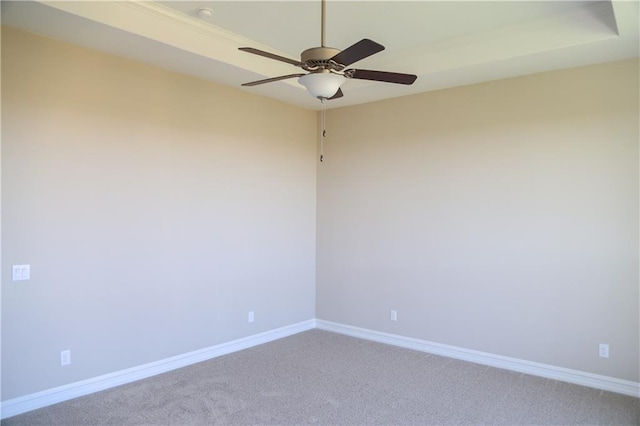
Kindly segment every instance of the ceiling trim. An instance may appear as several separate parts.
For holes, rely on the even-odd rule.
[[[199,20],[157,3],[149,1],[140,2],[124,1],[85,2],[81,1],[68,2],[47,1],[39,2],[59,10],[133,34],[147,38],[193,53],[245,69],[251,68],[254,64],[252,58],[238,53],[238,47],[251,46],[285,56],[286,53],[276,51],[271,47]],[[276,62],[263,67],[280,73],[284,66]],[[171,29],[167,29],[166,23],[172,25]]]
[[[512,20],[499,1],[486,3],[495,17],[505,12],[505,19],[489,20],[493,25],[480,25],[478,31],[445,31],[447,20],[439,28],[434,38],[426,25],[419,42],[393,45],[393,29],[376,26],[365,34],[394,47],[362,61],[362,68],[417,74],[419,79],[411,87],[350,79],[343,88],[345,97],[327,103],[326,108],[335,108],[469,84],[640,56],[639,26],[640,2],[636,0],[569,1],[560,7],[539,0],[522,7],[543,13],[515,14]],[[266,96],[304,108],[321,109],[321,104],[293,79],[247,88],[240,85],[246,82],[290,74],[298,70],[289,64],[238,51],[238,47],[252,47],[296,60],[297,56],[232,31],[234,27],[223,28],[194,15],[196,7],[212,3],[199,0],[190,0],[179,10],[157,1],[72,1],[34,0],[28,1],[3,2],[2,22],[37,33],[222,84],[253,94]],[[398,21],[388,25],[402,25],[402,19],[412,19],[415,34],[415,20],[433,19],[431,1],[424,0],[419,10],[426,15],[407,15],[402,2],[386,7],[387,14],[367,16],[366,3],[374,0],[366,0],[350,7],[341,24],[350,28],[349,38],[359,33],[358,18],[371,29],[371,16],[387,20],[388,12],[398,10]],[[445,14],[458,26],[467,21],[458,19],[469,15],[467,2],[450,1]],[[294,37],[279,27],[271,29],[269,25],[262,25],[263,33],[252,32],[257,39],[259,34],[269,34],[273,43],[280,37]],[[257,10],[251,19],[259,20],[265,18]],[[507,10],[520,10],[515,1]],[[225,3],[231,15],[235,9]],[[280,43],[283,50],[292,44]],[[253,23],[242,20],[244,27]],[[288,10],[284,5],[278,11]]]

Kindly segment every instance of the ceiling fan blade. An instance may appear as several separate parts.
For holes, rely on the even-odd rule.
[[[385,49],[383,46],[369,39],[363,39],[342,51],[330,59],[337,63],[346,66],[354,63]]]
[[[242,84],[241,86],[253,86],[268,83],[282,80],[292,78],[304,76],[306,74],[289,74],[291,75],[280,76],[251,82]]]
[[[332,97],[328,98],[328,100],[337,99],[343,97],[343,93],[341,89],[342,88],[338,88],[338,90]]]
[[[409,85],[413,84],[417,77],[416,75],[390,72],[369,70],[355,69],[345,71],[345,75],[349,78],[368,80],[392,83]]]
[[[295,66],[301,66],[302,64],[298,61],[281,56],[250,47],[240,47],[239,50],[272,59],[284,62],[291,64]]]

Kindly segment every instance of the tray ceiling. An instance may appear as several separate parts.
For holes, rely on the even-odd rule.
[[[639,33],[640,9],[637,1],[359,1],[327,0],[327,45],[343,49],[365,37],[385,45],[386,50],[356,63],[354,67],[416,74],[419,78],[413,86],[405,86],[349,79],[343,86],[344,97],[327,103],[329,107],[345,106],[451,87],[639,56]],[[70,2],[2,1],[2,24],[11,26],[234,87],[306,108],[319,109],[321,105],[294,79],[248,88],[239,86],[244,82],[299,72],[294,66],[238,51],[238,47],[249,46],[298,60],[302,50],[320,45],[320,1],[235,1],[96,1]],[[214,14],[206,20],[196,16],[199,8],[210,8]]]

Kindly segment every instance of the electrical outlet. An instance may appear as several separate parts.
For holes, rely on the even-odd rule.
[[[600,345],[599,343],[599,356],[605,358],[609,358],[609,346],[610,345],[601,343]]]
[[[249,311],[248,316],[248,321],[249,323],[253,323],[255,319],[254,311]]]
[[[397,321],[397,311],[395,310],[391,310],[390,313],[390,320],[393,321]]]
[[[65,350],[60,353],[61,366],[65,366],[71,364],[71,355],[70,350]]]

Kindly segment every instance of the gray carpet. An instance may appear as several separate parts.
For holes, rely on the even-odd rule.
[[[317,330],[303,333],[144,380],[30,412],[4,420],[2,426],[25,425],[92,425],[97,424],[130,425],[265,424],[343,424],[356,425],[389,424],[401,425],[420,424],[499,424],[512,425],[575,424],[640,425],[640,401],[636,398],[460,361]]]

